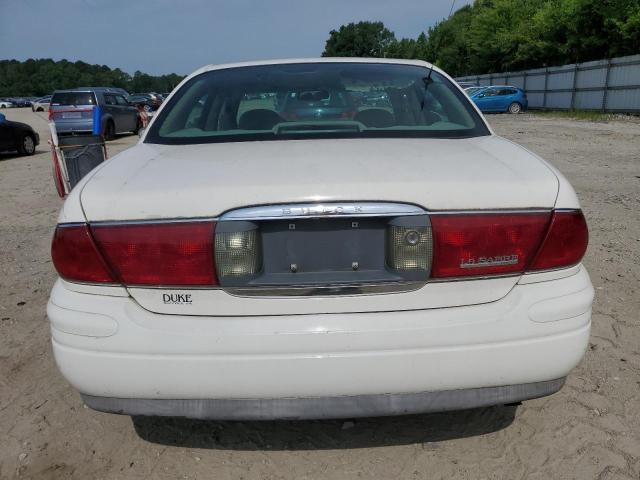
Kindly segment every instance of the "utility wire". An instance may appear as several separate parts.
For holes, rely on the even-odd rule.
[[[455,0],[453,0],[452,3],[448,17],[450,17],[453,11],[455,4]]]

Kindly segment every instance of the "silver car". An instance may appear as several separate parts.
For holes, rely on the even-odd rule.
[[[58,134],[66,134],[89,133],[93,131],[94,121],[94,109],[98,106],[101,110],[100,122],[101,131],[107,140],[114,138],[117,133],[132,132],[136,134],[142,125],[137,108],[129,102],[120,89],[114,89],[106,87],[95,87],[93,88],[55,91],[52,98],[49,113],[49,118],[54,121]]]
[[[46,111],[48,111],[50,103],[51,97],[49,94],[48,96],[42,97],[32,102],[32,103],[31,107],[33,112]]]

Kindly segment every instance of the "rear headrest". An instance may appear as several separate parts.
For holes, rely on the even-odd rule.
[[[366,127],[379,128],[386,128],[395,125],[395,119],[393,115],[386,110],[378,108],[373,108],[360,111],[353,120],[363,123]]]
[[[244,130],[269,130],[279,123],[284,121],[282,117],[274,111],[266,109],[256,109],[254,110],[250,110],[242,114],[238,123],[238,128]]]

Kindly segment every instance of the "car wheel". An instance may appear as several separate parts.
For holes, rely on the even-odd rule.
[[[42,112],[45,110],[41,107],[39,107],[35,110],[38,112]]]
[[[21,155],[29,156],[35,154],[35,140],[33,136],[29,134],[25,134],[21,136],[20,141],[18,145],[18,150]]]
[[[514,102],[510,104],[508,108],[509,113],[513,114],[517,114],[521,113],[522,109],[522,107],[518,102]]]
[[[103,133],[105,140],[113,140],[115,137],[115,126],[112,120],[108,120],[105,127],[104,133]]]

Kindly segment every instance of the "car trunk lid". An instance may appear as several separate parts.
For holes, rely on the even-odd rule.
[[[557,178],[546,165],[519,147],[496,136],[460,140],[418,139],[316,140],[234,143],[180,146],[142,144],[114,158],[87,183],[81,196],[87,219],[94,225],[124,222],[181,220],[210,218],[218,220],[220,226],[235,211],[249,206],[283,204],[331,205],[335,202],[396,204],[416,208],[428,217],[441,212],[526,210],[549,211],[554,205],[558,187]],[[226,316],[411,310],[476,304],[494,301],[505,296],[518,280],[517,275],[503,277],[445,282],[421,282],[397,291],[369,292],[365,289],[322,291],[311,289],[300,296],[282,295],[275,291],[254,295],[230,285],[219,288],[153,288],[129,286],[130,294],[145,308],[158,313]],[[321,222],[301,219],[291,222],[287,218],[260,224],[260,232],[272,235],[264,250],[272,272],[290,280],[274,284],[309,284],[291,279],[296,258],[314,260],[313,250],[320,251],[315,261],[332,267],[324,272],[327,284],[342,284],[340,272],[356,272],[350,259],[366,245],[373,247],[370,257],[362,256],[373,276],[358,272],[364,279],[357,285],[378,283],[385,279],[374,276],[384,270],[384,229],[387,223],[399,215],[391,214],[364,221],[368,234],[344,234],[359,219],[348,211]],[[307,236],[307,240],[293,240],[294,229]],[[275,245],[285,245],[277,258]],[[318,273],[323,265],[315,265],[309,270]],[[316,276],[312,287],[322,283]],[[331,235],[340,229],[342,237]]]

